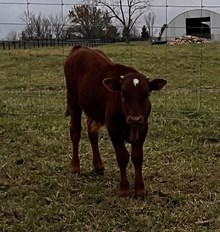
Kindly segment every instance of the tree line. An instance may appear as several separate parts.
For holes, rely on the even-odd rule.
[[[37,40],[60,39],[66,40],[79,39],[96,39],[107,40],[122,37],[127,42],[129,42],[130,38],[135,35],[135,25],[142,15],[146,24],[142,28],[141,37],[146,40],[151,36],[151,28],[153,27],[155,16],[152,12],[148,12],[150,0],[127,0],[126,2],[123,0],[118,0],[114,2],[110,0],[94,0],[91,2],[86,1],[84,4],[78,5],[73,5],[69,11],[68,15],[64,16],[59,13],[48,16],[43,15],[40,13],[36,14],[32,12],[25,12],[19,17],[25,25],[24,29],[19,36],[19,39],[24,40]],[[16,33],[10,32],[7,39],[12,40],[18,39],[18,35]]]

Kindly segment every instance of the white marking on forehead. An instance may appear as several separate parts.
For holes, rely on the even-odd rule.
[[[134,78],[133,81],[134,86],[135,86],[136,88],[137,84],[139,84],[139,80],[136,78]]]

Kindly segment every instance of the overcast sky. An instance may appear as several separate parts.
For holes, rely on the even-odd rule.
[[[21,32],[25,25],[18,25],[22,23],[20,17],[24,11],[28,10],[37,14],[41,12],[42,14],[46,15],[50,15],[54,13],[61,12],[61,8],[66,15],[73,4],[81,3],[83,0],[28,0],[29,4],[27,9],[27,0],[0,0],[0,39],[5,38],[9,32],[14,31]],[[193,9],[197,9],[201,7],[201,1],[205,9],[208,9],[220,13],[220,0],[158,0],[152,0],[152,5],[151,9],[156,15],[155,27],[160,28],[164,23],[168,23],[175,17],[182,12],[187,11]],[[141,27],[145,24],[143,22],[139,22],[139,26]],[[168,8],[165,7],[167,1]],[[65,4],[61,7],[62,2]]]

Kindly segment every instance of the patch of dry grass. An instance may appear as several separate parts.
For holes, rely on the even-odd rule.
[[[101,151],[106,170],[104,176],[96,176],[92,171],[91,151],[85,130],[83,130],[80,148],[82,171],[81,176],[74,176],[68,172],[68,164],[70,159],[71,147],[68,128],[69,120],[64,118],[65,106],[65,86],[63,78],[63,61],[70,48],[62,48],[2,51],[0,55],[0,191],[0,221],[1,231],[133,231],[185,231],[189,232],[220,231],[220,188],[219,184],[220,174],[220,144],[219,89],[220,85],[219,70],[220,48],[219,44],[175,46],[148,46],[144,44],[130,46],[117,45],[100,47],[115,61],[128,64],[151,76],[162,76],[168,79],[168,86],[162,93],[152,94],[153,110],[150,120],[150,130],[145,145],[145,158],[143,168],[144,180],[147,192],[144,202],[133,198],[133,166],[129,164],[129,178],[131,185],[131,197],[124,199],[118,197],[119,172],[114,152],[104,128],[100,136]],[[201,51],[204,57],[201,61]]]

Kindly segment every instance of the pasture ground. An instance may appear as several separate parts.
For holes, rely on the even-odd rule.
[[[146,190],[146,196],[144,200],[134,199],[133,180],[134,174],[132,164],[129,164],[128,174],[131,187],[131,196],[125,199],[118,197],[119,172],[114,152],[105,129],[102,129],[100,136],[100,147],[106,171],[104,176],[96,176],[92,171],[92,157],[84,123],[80,148],[82,172],[80,176],[74,176],[67,171],[71,153],[71,143],[69,137],[69,118],[64,117],[66,99],[65,94],[65,85],[63,75],[63,61],[71,48],[50,48],[23,50],[0,51],[0,231],[35,231],[90,231],[129,231],[133,232],[164,231],[170,232],[179,231],[195,232],[210,231],[220,231],[220,93],[220,44],[165,46],[152,46],[140,43],[129,46],[121,45],[108,45],[100,47],[113,61],[130,65],[152,77],[161,76],[168,80],[168,84],[165,90],[152,94],[153,111],[151,115],[149,133],[144,147],[145,155],[143,169],[143,173]]]

